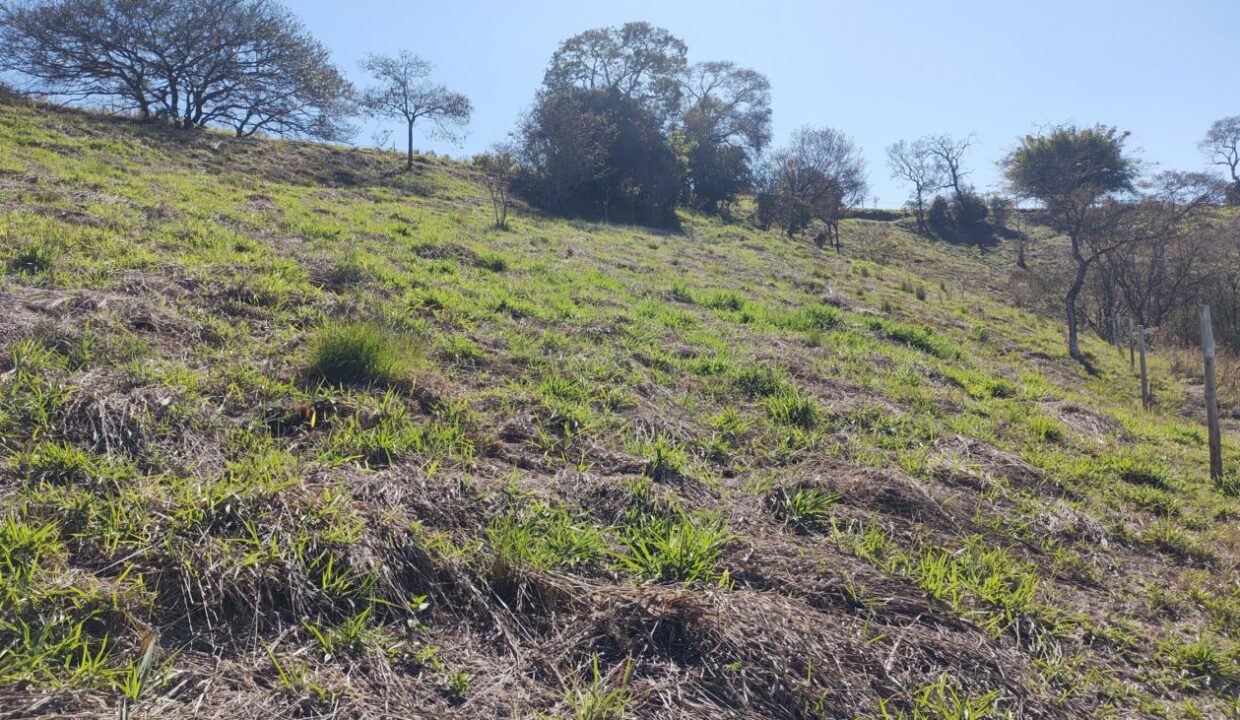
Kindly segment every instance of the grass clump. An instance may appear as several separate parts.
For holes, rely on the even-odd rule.
[[[543,571],[567,568],[589,567],[603,557],[606,551],[605,535],[602,530],[562,508],[536,502],[524,509],[501,516],[489,526],[486,533],[488,541],[495,552],[497,564],[513,569],[526,568]]]
[[[743,394],[752,397],[769,397],[781,392],[788,386],[778,373],[768,368],[756,366],[752,366],[738,370],[733,380],[734,387]]]
[[[689,477],[688,467],[690,462],[689,457],[685,449],[674,441],[663,436],[658,436],[651,442],[641,444],[638,448],[643,456],[647,458],[647,463],[643,473],[649,478],[657,482],[679,482]]]
[[[901,323],[877,319],[872,319],[869,323],[870,329],[884,333],[887,338],[942,359],[956,359],[960,357],[960,351],[948,341],[936,335],[933,330],[926,326]]]
[[[118,485],[128,469],[111,461],[107,458],[88,453],[67,443],[42,442],[20,457],[20,466],[26,478],[32,482],[45,482],[53,484],[68,484],[83,485],[106,484]]]
[[[810,429],[814,427],[820,422],[822,415],[815,398],[794,388],[788,388],[779,394],[767,399],[765,404],[771,417],[780,423],[804,429]]]
[[[1063,443],[1066,438],[1066,431],[1063,425],[1052,418],[1040,413],[1030,413],[1025,422],[1028,430],[1036,441],[1048,443]]]
[[[838,308],[824,304],[818,304],[801,308],[775,318],[774,324],[782,329],[796,331],[819,331],[828,330],[841,326],[844,321],[844,315]]]
[[[60,528],[55,523],[39,523],[29,522],[12,515],[0,519],[0,592],[0,601],[16,597],[13,593],[30,585],[38,575],[42,568],[55,564],[63,551]],[[0,607],[5,607],[2,601]]]
[[[1148,544],[1157,549],[1182,559],[1198,562],[1208,562],[1215,557],[1214,552],[1191,533],[1173,521],[1164,518],[1152,524],[1146,529],[1142,539]]]
[[[986,720],[1003,717],[997,713],[996,706],[999,696],[995,690],[979,696],[971,696],[961,690],[946,674],[936,681],[914,692],[910,698],[902,703],[908,706],[903,709],[896,709],[892,700],[880,700],[878,714],[873,716],[874,720]]]
[[[823,527],[829,519],[831,508],[843,498],[841,493],[827,492],[815,487],[799,487],[794,489],[779,488],[768,497],[768,504],[775,516],[787,524],[801,531],[808,531]]]
[[[739,312],[745,309],[746,301],[742,295],[734,291],[718,291],[708,294],[700,299],[701,304],[711,309],[735,312]]]
[[[624,665],[619,677],[614,680],[605,676],[600,670],[598,655],[593,655],[592,660],[592,680],[587,684],[579,680],[566,696],[566,702],[571,706],[574,720],[619,720],[624,717],[627,709],[633,698],[629,688],[634,663],[627,661]]]
[[[692,516],[681,511],[673,515],[647,517],[636,523],[622,527],[619,539],[626,552],[616,554],[620,567],[648,579],[660,582],[672,582],[688,584],[718,582],[726,585],[727,573],[718,568],[718,559],[723,550],[733,539],[721,518],[715,515]]]
[[[1109,455],[1101,463],[1101,469],[1111,476],[1116,477],[1126,483],[1166,490],[1171,489],[1175,484],[1174,474],[1167,462],[1159,458],[1131,452],[1122,452]]]
[[[49,244],[32,242],[19,247],[6,264],[10,274],[31,276],[46,272],[52,269],[57,255],[56,250]]]
[[[406,376],[412,367],[412,356],[408,341],[380,326],[369,323],[353,322],[329,325],[321,330],[313,340],[306,371],[308,375],[326,382],[338,384],[366,384],[394,382]]]
[[[1159,646],[1159,656],[1163,663],[1180,673],[1186,680],[1194,685],[1212,685],[1226,687],[1240,685],[1240,649],[1229,647],[1222,643],[1208,637],[1199,637],[1193,640],[1185,642],[1173,639],[1166,640]]]

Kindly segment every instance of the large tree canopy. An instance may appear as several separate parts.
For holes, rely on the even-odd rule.
[[[44,94],[118,105],[146,119],[164,119],[179,127],[225,126],[233,129],[239,137],[261,132],[338,141],[352,133],[347,122],[352,88],[331,62],[328,51],[306,31],[298,19],[275,0],[16,0],[0,4],[0,66],[24,76],[33,90]]]
[[[665,118],[674,113],[679,103],[680,80],[687,66],[687,45],[668,31],[645,22],[631,22],[619,27],[591,29],[565,40],[553,55],[544,78],[544,86],[553,91],[571,87],[587,90],[611,91],[659,109]]]

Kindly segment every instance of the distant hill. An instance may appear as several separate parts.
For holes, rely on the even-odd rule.
[[[1060,322],[1009,305],[1014,250],[1005,242],[988,252],[918,239],[886,216],[845,221],[842,255],[742,225],[685,214],[683,234],[561,220],[517,208],[508,231],[492,230],[490,199],[469,166],[424,157],[408,178],[396,156],[344,148],[187,133],[7,100],[0,107],[0,698],[0,717],[102,717],[127,709],[132,718],[1228,718],[1240,713],[1240,504],[1206,478],[1205,435],[1187,387],[1162,355],[1151,358],[1157,407],[1143,412],[1126,355],[1089,336],[1095,375],[1066,358]],[[1227,463],[1240,459],[1228,427]],[[143,639],[155,641],[144,671]]]

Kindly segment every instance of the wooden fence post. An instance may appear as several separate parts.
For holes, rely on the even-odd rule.
[[[1135,348],[1134,325],[1134,320],[1130,317],[1128,320],[1128,341],[1130,360],[1130,369],[1135,369]]]
[[[1202,343],[1204,365],[1204,391],[1208,429],[1211,478],[1216,481],[1222,479],[1223,473],[1216,378],[1215,346],[1209,305],[1201,305]]]
[[[1146,356],[1146,342],[1145,327],[1142,325],[1138,327],[1138,345],[1140,365],[1140,372],[1141,388],[1143,408],[1149,409],[1152,403],[1152,399],[1150,395]]]

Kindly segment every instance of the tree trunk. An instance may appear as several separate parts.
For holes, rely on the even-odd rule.
[[[1079,346],[1077,312],[1077,300],[1086,280],[1089,263],[1081,254],[1077,240],[1073,240],[1072,255],[1077,264],[1077,268],[1073,282],[1066,296],[1065,301],[1068,330],[1068,343],[1070,356],[1079,362],[1084,362]]]
[[[413,172],[413,158],[414,124],[411,120],[407,125],[407,153],[406,172],[411,173]]]

